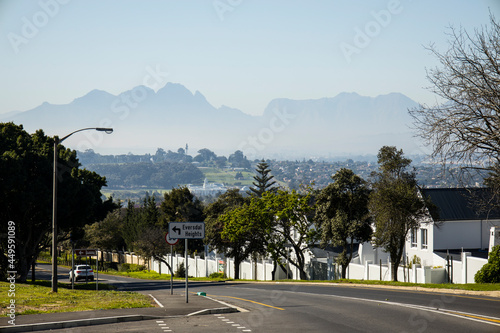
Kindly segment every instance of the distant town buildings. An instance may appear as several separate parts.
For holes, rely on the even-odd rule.
[[[187,185],[187,186],[191,193],[197,196],[219,195],[227,191],[227,187],[223,185],[225,184],[219,183],[208,183],[208,181],[206,177],[202,186],[198,186],[190,184]]]

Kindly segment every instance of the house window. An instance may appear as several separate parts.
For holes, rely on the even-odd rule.
[[[417,230],[416,228],[412,228],[411,231],[411,246],[412,248],[417,247]]]
[[[426,229],[421,229],[421,233],[422,249],[427,249],[428,245],[428,230]]]

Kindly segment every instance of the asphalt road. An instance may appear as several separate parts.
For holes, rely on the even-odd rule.
[[[199,291],[206,292],[208,296],[240,307],[248,311],[229,314],[188,317],[166,318],[162,323],[155,320],[99,326],[99,330],[91,330],[102,332],[285,332],[467,332],[500,332],[500,299],[480,296],[471,296],[393,289],[331,285],[273,283],[210,283],[192,282],[188,291],[195,293]],[[170,291],[169,281],[149,281],[113,276],[100,275],[100,281],[114,284],[123,290],[131,290],[155,296],[161,302]],[[184,282],[175,282],[174,294],[184,294]],[[37,271],[37,278],[50,278],[50,265],[46,265],[49,273]],[[69,332],[89,332],[86,327],[63,330]],[[58,276],[67,281],[67,270],[60,268]]]

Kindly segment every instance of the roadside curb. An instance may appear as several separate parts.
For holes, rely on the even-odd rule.
[[[231,313],[239,312],[238,309],[237,309],[233,307],[225,307],[223,308],[205,309],[191,313],[186,315],[186,317],[198,315],[216,314]]]
[[[327,286],[354,287],[377,289],[383,289],[404,290],[431,293],[441,293],[457,295],[484,296],[495,298],[500,298],[500,290],[492,291],[478,291],[459,289],[435,288],[426,288],[418,286],[401,286],[385,285],[371,284],[349,283],[320,282],[304,282],[282,281],[231,281],[231,283],[239,283],[244,284],[248,283],[265,284],[299,285]]]
[[[4,326],[0,327],[0,331],[8,333],[13,332],[25,332],[45,330],[68,328],[78,327],[83,326],[88,326],[108,324],[125,322],[147,320],[163,318],[158,316],[138,315],[131,315],[129,316],[121,316],[98,318],[73,320],[56,322],[30,324],[10,326]]]

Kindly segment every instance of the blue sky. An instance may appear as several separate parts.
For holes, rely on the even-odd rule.
[[[216,107],[224,105],[240,109],[245,113],[259,115],[273,98],[310,99],[333,96],[345,91],[368,96],[400,92],[421,103],[433,103],[436,97],[424,88],[428,86],[425,69],[437,66],[436,59],[423,47],[435,42],[437,49],[446,50],[447,26],[463,27],[471,31],[488,23],[489,10],[500,18],[500,1],[492,0],[358,0],[299,1],[289,0],[236,0],[148,1],[44,0],[32,1],[0,0],[0,52],[1,64],[0,87],[2,94],[0,114],[15,110],[25,111],[46,102],[57,104],[68,103],[94,89],[106,90],[114,95],[144,83],[156,90],[167,82],[181,83],[193,92],[198,90]]]

